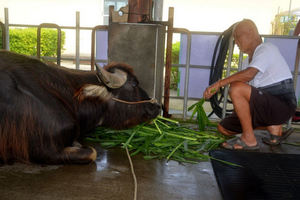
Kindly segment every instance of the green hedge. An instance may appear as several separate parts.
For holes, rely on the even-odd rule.
[[[35,56],[37,55],[37,28],[27,28],[23,29],[17,28],[13,28],[9,30],[10,50],[10,51],[23,54]],[[57,30],[53,29],[50,29],[45,28],[41,29],[41,56],[56,56],[57,54]],[[61,38],[62,38],[61,42],[62,50],[64,50],[65,40],[65,33],[63,30],[61,33]],[[2,49],[2,32],[0,30],[0,43]]]
[[[177,90],[180,77],[179,67],[171,67],[171,73],[170,80],[171,84],[170,85],[170,89],[175,91]],[[172,44],[172,63],[175,64],[179,64],[179,60],[180,46],[180,42],[177,42]]]

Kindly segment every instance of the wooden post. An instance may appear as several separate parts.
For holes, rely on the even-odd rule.
[[[109,7],[109,23],[108,23],[109,25],[112,21],[112,14],[114,11],[114,7],[115,6],[111,5]]]
[[[128,23],[148,22],[150,17],[150,12],[152,5],[152,0],[128,0],[129,10]]]
[[[172,44],[173,28],[174,10],[174,8],[170,6],[169,11],[168,24],[167,37],[167,41],[166,58],[165,77],[164,96],[164,104],[163,117],[170,117],[169,112],[169,105],[170,87],[170,77],[171,73],[172,57]]]

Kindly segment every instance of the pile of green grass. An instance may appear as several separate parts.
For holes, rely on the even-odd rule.
[[[217,147],[220,143],[224,142],[226,138],[218,132],[217,128],[204,125],[202,124],[206,122],[201,121],[201,127],[205,126],[205,130],[195,130],[190,128],[190,124],[184,124],[177,121],[161,117],[157,117],[157,118],[143,124],[133,127],[129,129],[116,131],[107,128],[99,127],[96,128],[93,133],[88,135],[84,140],[100,143],[103,148],[107,148],[119,146],[125,149],[127,147],[131,154],[133,156],[140,152],[144,154],[144,159],[165,158],[182,162],[197,163],[200,161],[206,161],[210,158],[206,152],[213,148]],[[205,120],[207,119],[202,119],[203,113],[197,117],[199,124],[199,120]],[[203,104],[197,104],[198,108]]]

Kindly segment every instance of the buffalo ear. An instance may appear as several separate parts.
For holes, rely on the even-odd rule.
[[[97,97],[102,100],[105,101],[109,100],[111,98],[111,94],[107,89],[105,86],[93,85],[84,85],[81,92],[81,98],[90,97]]]
[[[127,73],[121,70],[117,69],[116,69],[114,73],[111,73],[107,71],[100,66],[96,62],[96,68],[99,76],[103,84],[104,84],[108,87],[112,89],[117,89],[123,86],[125,83],[127,79]]]

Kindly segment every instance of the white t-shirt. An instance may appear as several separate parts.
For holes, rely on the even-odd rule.
[[[282,81],[283,80],[292,78],[291,72],[285,60],[281,54],[276,46],[271,43],[262,43],[256,48],[254,52],[252,61],[249,64],[249,60],[248,56],[243,62],[242,69],[246,69],[248,67],[253,67],[259,70],[259,71],[256,75],[253,80],[249,81],[249,84],[255,87],[261,87],[265,86]]]

